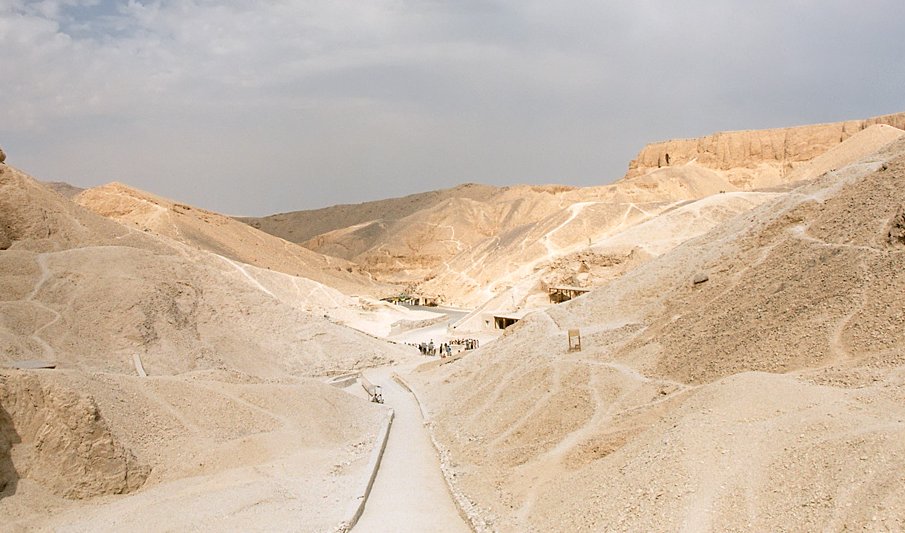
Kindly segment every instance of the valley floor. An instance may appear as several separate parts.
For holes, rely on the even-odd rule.
[[[403,371],[415,366],[410,364],[403,367],[385,367],[365,372],[367,379],[382,387],[385,404],[395,410],[395,416],[379,471],[364,513],[354,530],[364,533],[380,532],[395,533],[434,531],[451,533],[460,532],[466,533],[470,530],[458,513],[441,472],[438,458],[415,397],[391,378],[393,371]]]

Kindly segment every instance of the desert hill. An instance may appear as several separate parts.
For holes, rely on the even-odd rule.
[[[384,410],[308,377],[342,373],[407,357],[408,351],[338,324],[336,316],[324,317],[320,298],[332,297],[331,290],[313,281],[254,267],[104,218],[72,202],[11,167],[0,165],[0,460],[0,510],[4,528],[49,529],[147,528],[149,523],[172,529],[218,529],[223,525],[305,522],[327,531],[345,518],[343,505],[325,509],[320,497],[351,501]],[[36,361],[57,366],[55,370],[16,370],[9,367],[27,367]],[[189,516],[181,512],[187,505],[196,510]]]
[[[668,171],[627,184],[585,189],[555,186],[513,186],[486,191],[476,199],[465,197],[448,198],[401,218],[371,220],[316,236],[303,244],[315,251],[348,259],[361,265],[379,279],[396,283],[414,283],[448,274],[466,280],[475,276],[458,268],[473,265],[476,259],[514,263],[520,267],[561,248],[606,234],[613,227],[633,222],[680,199],[694,198],[732,188],[729,184],[705,169],[698,172],[688,169],[681,173]],[[483,288],[484,281],[478,282],[482,289],[470,283],[467,289],[450,293],[432,286],[418,287],[422,293],[431,295],[435,289],[444,301],[464,305],[470,304]],[[510,248],[489,258],[489,250],[496,250],[502,246],[510,246],[521,253],[528,249],[528,257],[512,256]],[[559,231],[564,224],[571,224],[570,231]],[[577,234],[574,230],[583,226],[584,230]],[[547,237],[550,232],[556,233],[555,238]],[[605,227],[597,229],[602,220]]]
[[[726,173],[730,182],[741,189],[764,188],[788,182],[795,169],[863,130],[875,125],[888,125],[900,130],[905,129],[905,112],[859,120],[776,129],[724,132],[693,139],[681,139],[655,143],[646,146],[630,164],[625,179],[631,179],[665,167],[681,166],[693,161],[702,166]]]
[[[344,204],[318,209],[276,214],[265,217],[240,217],[239,220],[268,233],[292,242],[301,243],[323,234],[336,230],[379,220],[388,223],[405,217],[424,209],[428,209],[441,202],[452,198],[479,199],[495,191],[496,187],[477,184],[464,184],[454,188],[413,194],[402,197],[354,204]]]
[[[905,345],[905,291],[905,140],[899,140],[874,154],[772,198],[620,276],[602,288],[573,301],[528,316],[496,342],[458,361],[411,377],[423,395],[444,457],[447,475],[477,524],[493,531],[710,530],[900,530],[905,528]],[[583,351],[567,353],[566,330],[581,328]]]
[[[561,208],[560,189],[553,187],[537,187],[521,186],[500,189],[481,200],[458,198],[446,199],[429,209],[423,209],[389,224],[377,221],[321,235],[303,244],[322,253],[342,252],[380,278],[399,283],[411,283],[429,277],[432,271],[458,255],[473,251],[478,246],[496,238],[507,231],[522,229],[539,218],[546,218]]]
[[[600,287],[653,258],[666,252],[685,241],[705,233],[719,224],[751,209],[782,194],[777,192],[729,192],[671,206],[655,215],[626,219],[628,223],[613,229],[608,236],[595,238],[590,246],[582,245],[543,257],[538,261],[521,266],[491,264],[473,274],[487,280],[485,286],[497,290],[485,292],[489,299],[479,304],[482,312],[474,313],[470,320],[459,322],[456,329],[462,333],[481,329],[487,313],[495,311],[520,313],[549,306],[547,288],[561,286],[581,287],[590,289]],[[430,286],[440,283],[456,283],[442,274],[423,285]],[[493,280],[494,273],[501,277]]]
[[[532,282],[525,280],[558,258],[585,252],[630,227],[653,218],[665,210],[721,192],[726,193],[788,186],[857,160],[899,137],[905,124],[905,113],[864,120],[772,130],[721,133],[699,139],[659,142],[643,149],[624,178],[611,185],[581,188],[556,186],[484,188],[468,186],[381,202],[285,214],[245,221],[281,236],[296,235],[294,240],[313,250],[354,261],[382,281],[408,285],[412,291],[456,305],[474,307],[494,298],[509,299],[509,307],[527,305],[523,297],[504,297],[509,290],[538,292],[537,279],[559,276],[541,274]],[[311,237],[313,220],[319,216],[330,221],[330,230]],[[612,262],[612,254],[604,254],[603,268]],[[734,200],[728,214],[741,205]]]
[[[316,281],[351,295],[364,295],[385,296],[398,292],[397,288],[376,283],[347,261],[322,255],[262,232],[223,215],[165,199],[116,182],[82,192],[74,198],[77,203],[98,214],[143,230],[166,236],[202,250],[209,251],[236,261]]]
[[[475,287],[475,298],[464,301],[472,305],[484,304],[487,309],[530,309],[540,307],[546,297],[542,289],[548,286],[563,285],[597,287],[650,258],[661,254],[684,241],[702,234],[722,222],[788,190],[791,185],[762,191],[732,191],[732,186],[705,174],[703,178],[686,186],[684,190],[666,192],[674,197],[700,198],[666,205],[621,203],[612,200],[595,204],[588,202],[573,204],[569,211],[577,214],[562,225],[552,226],[538,223],[538,230],[548,232],[533,240],[544,245],[544,249],[527,247],[524,241],[514,240],[519,246],[498,247],[483,260],[475,263],[456,257],[450,267],[420,286],[425,293],[457,294],[457,287]],[[792,175],[793,183],[810,179],[857,161],[905,135],[905,131],[884,125],[875,125],[860,131],[816,158],[797,167]],[[701,171],[695,164],[660,169],[642,177],[622,181],[610,187],[600,187],[597,191],[618,191],[634,180],[664,189],[681,177],[685,180]],[[700,188],[694,189],[695,183],[719,184],[727,189],[719,194]],[[611,213],[589,218],[588,209],[615,209]],[[520,265],[512,258],[519,258],[524,262]]]
[[[71,199],[75,197],[86,190],[86,189],[74,186],[68,183],[59,181],[49,181],[47,182],[40,182],[45,186],[65,197]]]
[[[130,352],[137,351],[147,358],[146,364],[156,374],[178,373],[201,368],[216,368],[224,364],[255,375],[289,372],[311,376],[349,368],[362,359],[382,360],[391,351],[383,350],[368,338],[338,326],[323,317],[306,314],[300,289],[308,288],[315,305],[319,291],[312,291],[306,279],[287,284],[295,305],[287,305],[288,297],[280,298],[256,279],[261,271],[168,239],[159,238],[105,219],[66,200],[8,166],[3,173],[0,225],[3,229],[4,301],[3,335],[7,340],[2,360],[26,359],[33,355],[53,355],[57,363],[110,371],[129,371],[132,365]],[[329,356],[323,342],[311,342],[314,337],[326,334],[345,349]],[[276,273],[262,275],[265,284],[270,277],[290,278]],[[253,362],[246,353],[260,354]]]
[[[500,232],[457,254],[437,267],[417,289],[423,294],[437,294],[460,305],[474,306],[495,298],[509,301],[508,307],[521,307],[531,293],[544,292],[537,280],[552,277],[547,275],[561,259],[578,254],[585,254],[583,261],[589,268],[600,267],[605,268],[621,262],[630,249],[614,250],[597,253],[594,248],[599,243],[686,201],[733,189],[731,185],[705,171],[686,169],[685,173],[669,170],[645,177],[633,183],[619,183],[608,186],[562,191],[557,199],[543,198],[538,201],[539,206],[525,211],[514,228]],[[521,194],[517,187],[512,190],[513,198]]]

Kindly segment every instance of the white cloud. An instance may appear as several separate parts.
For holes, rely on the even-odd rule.
[[[905,45],[887,37],[905,10],[898,2],[872,2],[869,7],[843,2],[629,2],[510,0],[377,0],[366,2],[312,0],[232,1],[0,0],[0,140],[12,160],[41,177],[90,184],[116,179],[215,209],[262,213],[446,186],[469,179],[489,182],[552,181],[595,184],[615,179],[643,143],[665,137],[703,134],[715,129],[776,126],[814,120],[832,120],[905,109],[899,91],[905,80],[900,61]]]

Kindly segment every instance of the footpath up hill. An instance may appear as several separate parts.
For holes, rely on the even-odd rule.
[[[709,530],[905,530],[905,196],[905,141],[900,140],[875,154],[772,199],[638,267],[590,294],[525,318],[498,341],[454,363],[413,375],[413,386],[422,393],[455,492],[468,503],[474,521],[496,531]],[[566,331],[581,329],[583,351],[567,353]]]
[[[267,276],[290,278],[277,272],[268,274],[165,238],[150,235],[98,216],[56,194],[10,167],[5,167],[0,182],[0,225],[4,233],[2,281],[4,317],[0,332],[6,340],[0,361],[47,358],[62,364],[108,371],[129,371],[133,352],[141,354],[155,375],[226,366],[257,375],[288,372],[317,376],[333,370],[342,371],[370,360],[384,361],[390,358],[390,346],[304,311],[305,296],[297,293],[291,299],[266,288]],[[295,290],[310,284],[298,277]]]
[[[525,216],[521,225],[498,233],[463,251],[434,269],[418,289],[425,294],[438,294],[464,305],[473,306],[484,304],[487,309],[530,309],[546,301],[545,287],[552,285],[575,285],[593,288],[688,239],[700,235],[720,223],[788,189],[791,183],[770,191],[742,191],[731,183],[726,173],[690,162],[685,164],[652,170],[646,174],[605,186],[559,191],[558,203],[566,208],[551,208],[553,214],[532,222]],[[793,182],[815,177],[858,160],[905,134],[902,130],[883,125],[874,125],[858,132],[814,159],[800,164],[787,178]],[[512,196],[520,188],[510,188]]]
[[[11,167],[0,165],[0,512],[5,530],[74,530],[154,529],[279,529],[289,523],[306,523],[319,530],[331,529],[344,518],[345,503],[353,498],[384,410],[306,377],[344,372],[405,357],[403,350],[305,311],[306,295],[297,290],[310,281],[298,282],[290,299],[293,277],[240,264],[162,236],[152,235],[101,217],[64,198]],[[35,359],[56,366],[53,370],[13,369]],[[277,291],[276,276],[288,284],[284,292]]]
[[[516,307],[530,304],[524,295],[544,292],[538,280],[558,278],[559,273],[543,273],[557,260],[582,253],[634,225],[654,218],[662,211],[715,194],[788,187],[793,182],[813,178],[865,156],[901,135],[905,113],[870,119],[773,130],[718,133],[704,138],[656,143],[643,149],[624,178],[610,185],[581,188],[558,186],[516,186],[499,188],[471,185],[378,202],[277,215],[245,222],[301,244],[317,252],[352,260],[381,281],[407,285],[417,292],[454,305],[474,307],[495,299],[515,302]],[[607,268],[613,254],[604,254],[600,264],[588,266]]]

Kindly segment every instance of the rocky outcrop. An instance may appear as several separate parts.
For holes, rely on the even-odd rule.
[[[4,163],[6,158],[6,155],[4,151],[0,147],[0,163]]]
[[[34,373],[12,372],[6,375],[0,374],[0,489],[16,482],[18,478],[27,478],[60,496],[73,499],[82,499],[100,495],[129,493],[141,487],[150,470],[137,461],[131,452],[113,436],[94,401],[72,389],[42,380]]]
[[[873,125],[884,124],[905,130],[905,112],[860,120],[777,129],[722,132],[694,139],[680,139],[654,143],[646,146],[630,164],[625,179],[631,179],[663,167],[680,166],[693,161],[702,166],[721,171],[726,171],[731,182],[738,187],[746,189],[785,183],[785,179],[797,166],[822,154],[857,133]]]
[[[889,228],[887,234],[887,240],[890,245],[898,247],[905,247],[905,206],[899,208],[897,212],[889,224]]]

